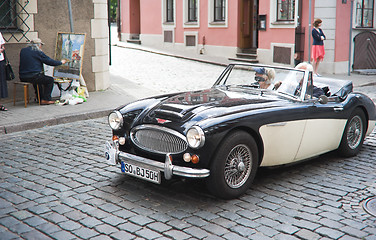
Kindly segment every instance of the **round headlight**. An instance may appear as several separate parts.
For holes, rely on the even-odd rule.
[[[115,112],[110,113],[108,117],[108,122],[110,126],[113,130],[117,130],[121,128],[123,122],[123,118],[120,112],[118,111],[113,111]]]
[[[188,143],[191,148],[199,148],[203,146],[205,142],[205,136],[203,131],[200,127],[196,126],[193,126],[193,127],[189,129],[186,136],[187,140]]]

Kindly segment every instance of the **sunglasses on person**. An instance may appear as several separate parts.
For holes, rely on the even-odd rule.
[[[267,80],[263,77],[259,76],[255,76],[255,81],[260,82],[264,82]]]

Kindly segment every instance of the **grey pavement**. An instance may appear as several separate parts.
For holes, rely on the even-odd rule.
[[[173,180],[159,185],[141,180],[122,174],[118,166],[108,165],[103,154],[104,141],[111,139],[111,131],[104,117],[2,135],[0,154],[0,239],[57,239],[61,240],[78,239],[221,239],[235,240],[250,239],[270,240],[274,239],[289,240],[350,240],[354,239],[374,240],[376,236],[376,217],[366,213],[363,207],[364,201],[376,196],[376,168],[374,157],[376,153],[376,130],[371,136],[366,138],[362,151],[355,157],[344,159],[331,153],[297,165],[272,169],[260,169],[250,189],[240,198],[226,201],[214,198],[207,194],[203,180]]]
[[[164,93],[198,89],[209,87],[213,84],[223,69],[230,61],[226,58],[189,54],[176,51],[172,52],[167,52],[132,44],[121,42],[115,42],[112,47],[112,64],[110,68],[111,87],[103,91],[91,92],[87,102],[77,105],[70,105],[60,106],[56,105],[40,106],[35,103],[30,103],[26,109],[22,102],[17,102],[15,107],[12,102],[4,103],[10,111],[0,112],[0,135],[30,129],[70,122],[106,116],[111,110],[121,105],[137,99]],[[323,75],[329,77],[352,80],[354,84],[354,90],[365,93],[376,102],[376,75],[353,74],[349,75]]]
[[[140,98],[173,91],[180,91],[210,86],[219,74],[227,60],[202,56],[180,57],[181,53],[168,53],[117,42],[113,49],[113,64],[110,68],[112,86],[108,90],[91,93],[87,103],[71,106],[39,106],[34,102],[25,109],[21,101],[15,107],[8,103],[9,112],[0,112],[0,125],[3,132],[0,138],[0,239],[190,239],[295,239],[344,240],[359,239],[376,240],[376,218],[362,209],[366,200],[376,196],[376,129],[365,141],[361,152],[355,157],[344,159],[330,153],[306,162],[287,167],[271,169],[260,169],[251,188],[240,198],[227,201],[214,198],[208,194],[202,181],[176,180],[158,185],[124,175],[118,167],[108,165],[103,158],[103,143],[111,138],[111,131],[104,116],[115,107]],[[375,100],[375,76],[354,75],[333,77],[353,79],[356,91],[364,92]]]

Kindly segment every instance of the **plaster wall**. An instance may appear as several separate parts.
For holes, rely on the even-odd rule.
[[[205,38],[205,44],[208,50],[211,47],[216,50],[214,55],[219,55],[226,56],[225,53],[231,52],[231,56],[235,56],[236,53],[238,33],[238,1],[231,1],[227,9],[227,22],[224,24],[214,24],[209,21],[209,1],[199,0],[199,8],[198,25],[192,26],[186,23],[184,13],[186,10],[184,6],[185,1],[175,1],[175,12],[174,23],[168,23],[164,22],[163,0],[157,0],[153,1],[145,0],[140,0],[140,38],[142,45],[168,49],[177,49],[189,52],[201,50]],[[185,35],[196,35],[196,47],[185,47]],[[122,40],[125,40],[132,35],[132,26],[123,26],[122,31]],[[164,30],[173,30],[173,43],[164,43]],[[128,21],[130,9],[123,9],[122,21]],[[131,0],[124,0],[123,8]],[[128,25],[128,23],[123,23],[123,25]],[[213,51],[205,51],[208,53]],[[222,45],[223,50],[220,49]]]
[[[122,0],[120,4],[120,8],[121,20],[120,19],[121,25],[121,33],[130,33],[130,10],[129,12],[130,4],[130,0]],[[122,37],[121,39],[123,40]]]
[[[86,33],[86,38],[84,55],[83,60],[82,73],[89,91],[94,91],[108,88],[109,84],[108,63],[108,34],[107,11],[107,0],[71,0],[72,11],[74,26],[74,32],[79,33]],[[21,26],[27,34],[23,39],[21,34],[14,34],[18,41],[11,37],[9,33],[3,32],[4,38],[9,40],[6,44],[7,53],[16,75],[15,81],[19,81],[18,77],[19,55],[20,50],[28,44],[29,40],[37,37],[41,38],[45,44],[42,49],[51,58],[55,57],[56,40],[58,32],[71,32],[70,27],[68,7],[67,1],[34,0],[25,5],[25,10],[29,15],[26,22],[30,29],[29,31],[23,26]],[[8,83],[8,90],[13,86]],[[21,17],[26,15],[21,13]]]
[[[224,25],[216,25],[212,24],[209,18],[209,1],[199,1],[200,4],[199,9],[199,27],[190,27],[184,24],[184,19],[183,15],[184,11],[183,5],[183,1],[176,1],[176,12],[177,10],[175,37],[176,35],[175,42],[178,43],[184,43],[184,32],[198,32],[198,44],[203,44],[203,38],[205,35],[205,44],[214,46],[237,47],[238,37],[238,21],[239,23],[238,14],[238,1],[231,1],[231,4],[228,4],[227,13],[226,15],[227,21]]]
[[[274,18],[271,14],[271,3],[274,4],[273,0],[265,1],[259,2],[259,15],[266,15],[267,17],[266,30],[260,30],[258,34],[258,46],[257,53],[258,59],[260,63],[271,64],[276,64],[273,61],[273,46],[287,47],[294,51],[295,41],[295,23],[285,24],[278,24],[274,22]],[[293,57],[294,53],[292,52],[290,63],[294,64]]]
[[[58,32],[71,32],[68,11],[68,5],[67,1],[60,1],[38,0],[38,12],[35,16],[35,29],[38,33],[38,35],[45,43],[43,50],[49,56],[53,58],[55,53],[56,41]],[[95,88],[94,76],[91,65],[90,56],[95,55],[94,41],[91,37],[91,32],[90,19],[94,19],[94,7],[91,0],[82,1],[74,0],[71,2],[74,27],[74,32],[79,33],[86,33],[85,50],[83,60],[82,73],[86,81],[87,86],[89,90],[94,90]],[[84,5],[83,2],[90,3]]]
[[[189,47],[185,46],[185,43],[167,43],[163,42],[163,36],[159,34],[141,34],[140,39],[143,45],[153,47],[159,49],[164,49],[168,51],[174,51],[182,53],[193,54],[206,54],[210,56],[218,56],[222,57],[231,56],[235,56],[237,52],[237,47],[229,46],[228,47],[224,46],[205,45],[199,44],[194,47]],[[126,36],[125,34],[121,36]]]
[[[342,0],[337,0],[336,24],[336,28],[335,49],[335,62],[348,61],[349,57],[349,46],[350,42],[349,38],[350,30],[351,4],[351,3],[346,4],[342,4]]]
[[[163,34],[162,29],[161,22],[162,24],[162,8],[161,10],[162,2],[164,0],[152,0],[154,1],[146,0],[139,0],[140,2],[140,25],[141,29],[140,33],[143,34]]]

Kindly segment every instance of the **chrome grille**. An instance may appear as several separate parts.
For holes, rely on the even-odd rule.
[[[140,125],[131,130],[131,139],[133,143],[137,146],[142,149],[150,152],[166,154],[169,153],[181,153],[187,149],[188,145],[185,139],[185,136],[177,132],[167,128],[159,126],[153,125]]]

